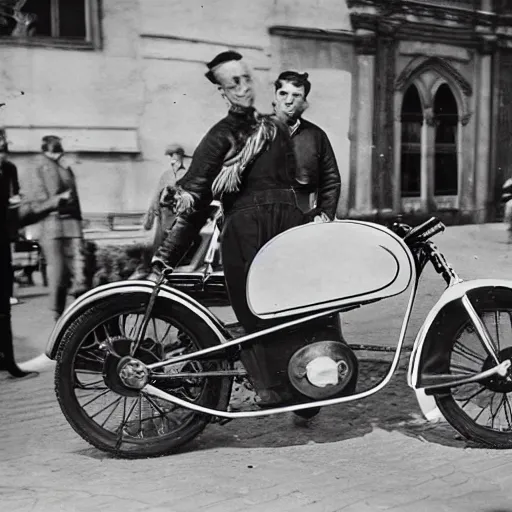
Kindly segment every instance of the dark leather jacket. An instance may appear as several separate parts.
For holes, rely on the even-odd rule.
[[[310,193],[317,192],[317,206],[318,210],[325,212],[331,220],[335,217],[341,189],[341,180],[335,156],[329,140],[325,132],[316,125],[302,118],[299,127],[292,137],[292,142],[294,147],[297,164],[296,179],[299,184],[298,188]]]
[[[191,211],[179,215],[171,228],[167,231],[164,241],[155,254],[154,261],[162,261],[172,267],[176,267],[209,217],[210,211],[209,206],[213,198],[212,191],[212,184],[222,168],[224,161],[239,153],[243,147],[248,137],[254,130],[256,123],[253,109],[231,110],[226,117],[213,126],[204,137],[196,149],[190,166],[186,174],[176,184],[194,197],[194,206]],[[295,157],[290,143],[289,148],[289,157],[293,163],[280,170],[279,180],[290,185],[294,182],[295,168]],[[276,124],[277,128],[288,136],[283,127]],[[233,199],[228,195],[223,201],[228,202]]]

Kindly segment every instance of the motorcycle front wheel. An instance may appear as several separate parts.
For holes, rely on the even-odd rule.
[[[211,417],[151,396],[123,385],[118,372],[118,363],[123,356],[129,355],[131,343],[141,324],[148,300],[147,295],[135,294],[109,298],[94,306],[72,323],[65,333],[58,353],[55,374],[55,390],[62,412],[73,429],[85,440],[96,448],[123,458],[138,458],[168,455],[193,439],[206,427]],[[179,304],[156,301],[143,341],[134,356],[145,364],[149,364],[218,344],[217,338],[191,311]],[[189,377],[172,379],[172,390],[150,380],[153,385],[181,398],[201,406],[216,409],[221,395],[221,378],[190,377],[190,373],[227,369],[226,364],[219,359],[188,360],[160,369],[164,373],[186,372]]]
[[[466,384],[434,395],[437,406],[449,424],[467,439],[489,447],[507,449],[512,448],[512,376],[510,370],[505,378],[496,375],[483,381]],[[485,348],[468,317],[462,314],[459,318],[453,318],[453,325],[446,334],[446,348],[449,352],[449,370],[452,375],[467,376],[490,369],[496,364]],[[512,358],[512,296],[509,290],[495,289],[478,298],[474,303],[474,307],[485,325],[492,339],[496,354],[501,362]]]

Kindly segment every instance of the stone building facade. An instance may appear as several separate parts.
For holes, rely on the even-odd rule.
[[[164,147],[171,142],[182,143],[190,157],[204,132],[225,113],[226,107],[215,88],[204,77],[204,64],[220,51],[233,48],[243,53],[256,72],[259,110],[271,111],[272,81],[283,68],[309,71],[313,85],[306,117],[326,129],[337,155],[343,187],[337,215],[367,218],[410,211],[419,212],[448,211],[467,221],[480,222],[496,218],[500,183],[512,174],[512,98],[508,84],[512,83],[512,6],[505,0],[118,0],[15,0],[0,7],[0,84],[1,98],[0,122],[7,130],[13,156],[22,174],[29,173],[43,133],[63,135],[65,147],[74,159],[85,215],[94,218],[110,212],[143,212],[165,165]]]

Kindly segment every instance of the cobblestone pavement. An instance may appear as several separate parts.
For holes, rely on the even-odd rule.
[[[289,415],[234,421],[224,426],[213,425],[179,454],[163,458],[132,461],[114,459],[92,448],[74,433],[64,419],[54,397],[52,365],[36,379],[17,383],[0,373],[0,510],[11,511],[203,511],[215,512],[248,511],[304,511],[308,512],[353,511],[425,511],[512,512],[512,452],[476,448],[462,440],[445,423],[431,424],[423,421],[413,392],[406,386],[407,350],[396,375],[383,391],[365,400],[324,410],[309,427],[296,426]],[[463,277],[512,277],[512,247],[504,244],[506,233],[501,225],[451,227],[436,241]],[[18,359],[22,361],[35,356],[44,348],[51,325],[42,288],[19,289],[22,304],[13,309]],[[345,317],[345,334],[349,342],[394,345],[401,318],[400,310],[383,302],[370,311]],[[430,269],[424,276],[407,335],[408,348],[424,316],[445,287],[437,275]],[[361,380],[374,382],[381,376],[386,363],[364,362]]]

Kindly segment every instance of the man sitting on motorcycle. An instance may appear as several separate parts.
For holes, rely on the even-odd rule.
[[[222,203],[225,215],[221,246],[225,279],[232,307],[239,321],[247,332],[253,332],[269,326],[270,322],[259,319],[251,312],[246,299],[246,280],[249,267],[260,248],[268,241],[283,231],[302,224],[308,220],[297,204],[295,189],[296,162],[289,135],[284,126],[269,116],[262,115],[254,109],[255,94],[251,72],[239,52],[228,51],[217,55],[208,65],[206,76],[218,89],[229,105],[229,114],[211,128],[197,147],[187,173],[168,194],[168,201],[174,202],[178,216],[174,224],[167,232],[163,242],[153,258],[154,268],[160,270],[176,267],[206,220],[212,199],[219,199]],[[261,400],[260,406],[273,406],[293,399],[287,381],[282,374],[282,362],[276,357],[288,341],[280,338],[279,343],[257,344],[242,349],[241,359]]]

